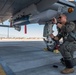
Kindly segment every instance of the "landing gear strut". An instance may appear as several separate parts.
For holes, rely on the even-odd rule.
[[[56,45],[56,42],[50,37],[50,33],[51,35],[53,31],[52,29],[53,25],[52,23],[47,23],[46,25],[45,23],[43,36],[45,37],[44,40],[46,44],[48,51],[54,52],[53,51]]]

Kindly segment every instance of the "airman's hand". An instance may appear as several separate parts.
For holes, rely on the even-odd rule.
[[[59,23],[58,22],[57,27],[61,29],[63,25]]]
[[[56,37],[52,34],[49,36],[52,38]]]
[[[52,21],[53,24],[56,24],[57,23],[57,19],[55,18],[53,18]]]

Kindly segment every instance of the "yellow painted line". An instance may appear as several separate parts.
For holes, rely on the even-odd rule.
[[[6,75],[6,74],[1,65],[0,66],[0,75]]]

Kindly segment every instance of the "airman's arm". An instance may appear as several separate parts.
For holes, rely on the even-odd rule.
[[[74,30],[75,28],[75,24],[73,22],[69,22],[66,26],[66,32],[70,32]]]

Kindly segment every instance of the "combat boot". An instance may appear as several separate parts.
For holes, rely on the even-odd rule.
[[[75,72],[74,71],[72,60],[64,60],[66,68],[60,72],[63,74],[67,74]]]
[[[72,73],[74,72],[74,68],[66,68],[60,72],[63,74],[67,74]]]

